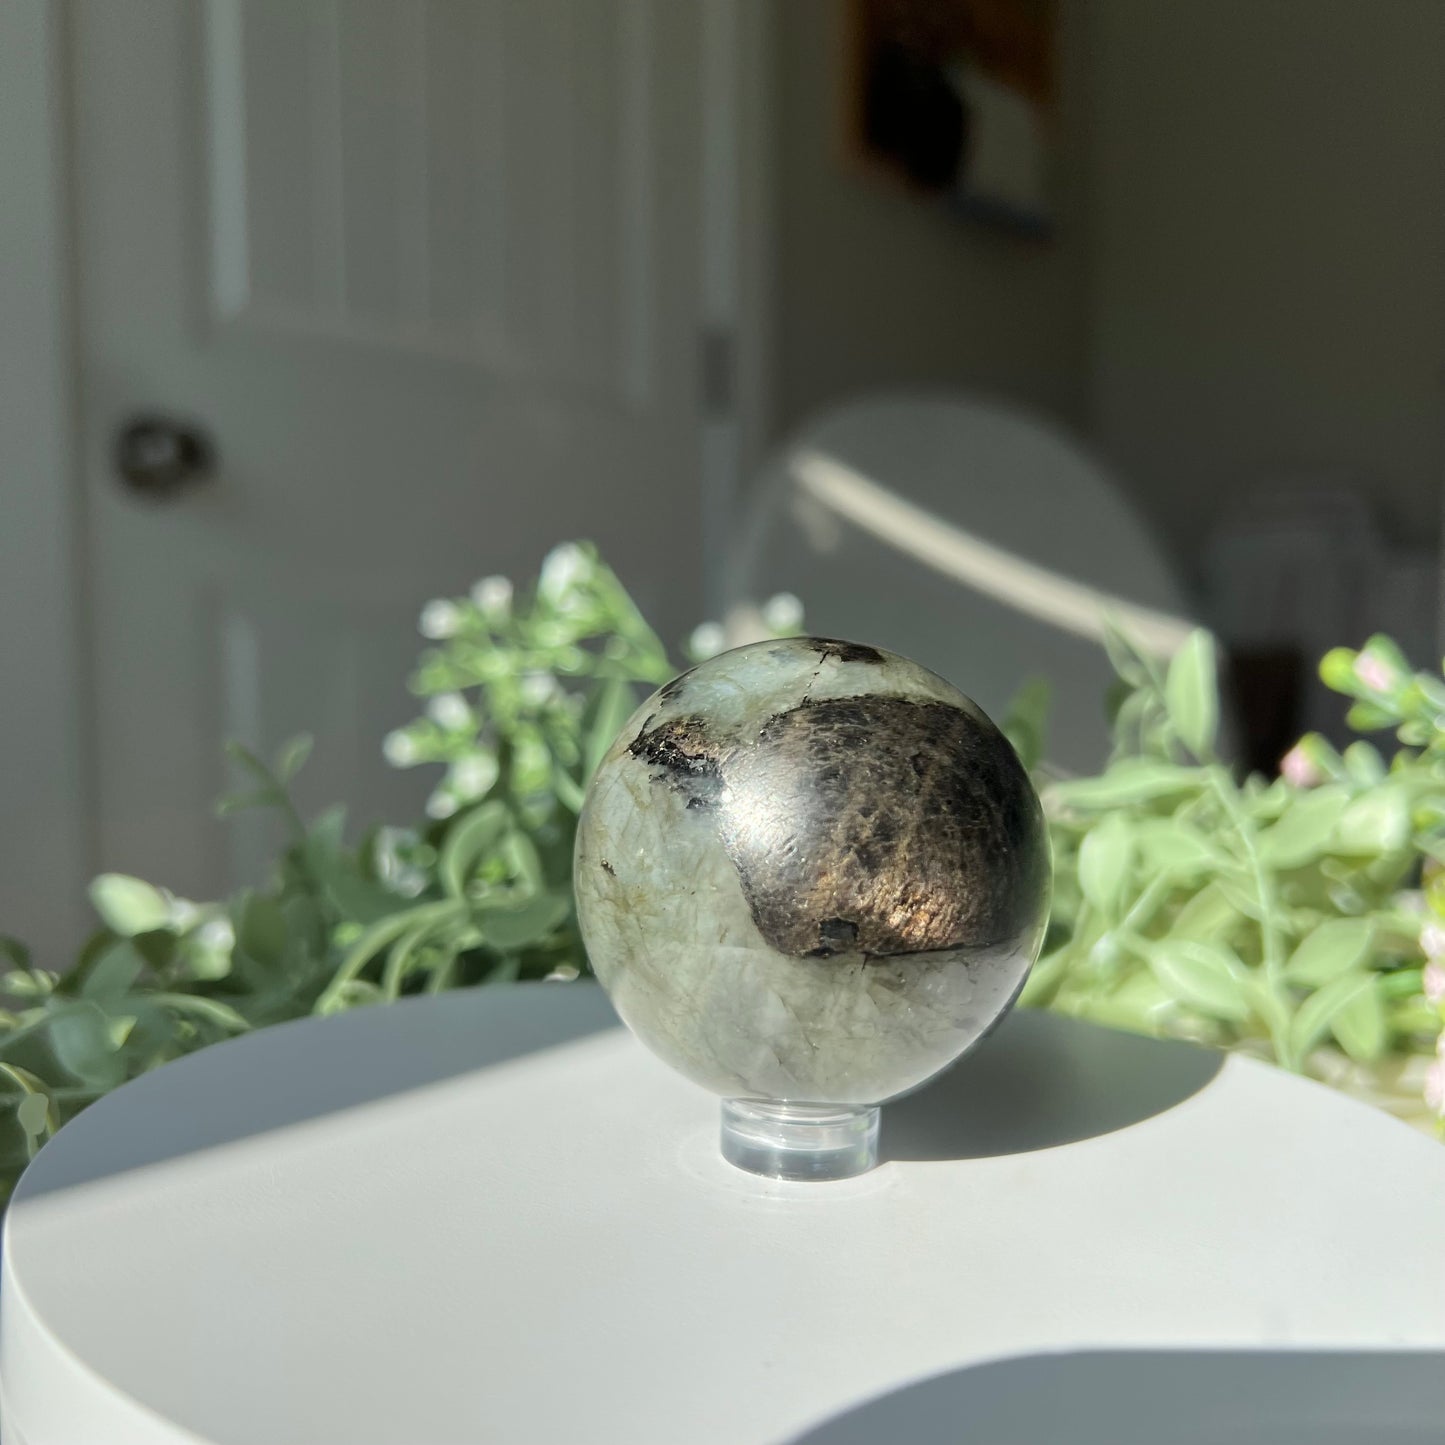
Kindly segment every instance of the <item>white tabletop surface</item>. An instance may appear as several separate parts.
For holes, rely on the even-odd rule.
[[[1269,1067],[1023,1013],[938,1084],[884,1112],[884,1163],[869,1176],[836,1184],[775,1184],[735,1172],[716,1153],[716,1103],[654,1061],[619,1027],[593,986],[546,984],[463,992],[268,1030],[172,1064],[104,1099],[49,1143],[25,1177],[6,1219],[0,1305],[0,1383],[9,1445],[382,1445],[461,1445],[465,1442],[777,1442],[806,1433],[899,1387],[969,1365],[1000,1399],[1039,1393],[1016,1378],[1017,1360],[1079,1350],[1412,1350],[1445,1348],[1445,1149],[1381,1114]]]

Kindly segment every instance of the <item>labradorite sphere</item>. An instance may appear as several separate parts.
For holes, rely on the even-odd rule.
[[[940,678],[905,658],[864,645],[819,638],[795,638],[740,647],[695,667],[658,690],[625,725],[591,782],[578,827],[574,875],[580,924],[592,965],[623,1021],[653,1052],[693,1081],[725,1097],[825,1104],[875,1104],[913,1089],[953,1062],[1002,1017],[1019,993],[1040,946],[1048,907],[1049,852],[1039,801],[1011,745],[973,702]]]

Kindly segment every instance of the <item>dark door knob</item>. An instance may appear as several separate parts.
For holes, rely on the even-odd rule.
[[[214,448],[204,432],[191,425],[158,415],[136,416],[124,424],[117,434],[114,454],[117,471],[128,489],[154,499],[165,499],[186,488],[204,481],[213,471],[215,460]]]

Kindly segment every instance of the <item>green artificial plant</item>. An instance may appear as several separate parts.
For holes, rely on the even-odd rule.
[[[1388,758],[1365,737],[1339,752],[1321,736],[1309,735],[1285,756],[1279,777],[1239,776],[1215,754],[1220,714],[1212,639],[1196,631],[1165,667],[1115,635],[1108,646],[1121,683],[1115,698],[1113,757],[1098,777],[1040,780],[1056,862],[1054,905],[1045,949],[1023,1001],[1126,1028],[1250,1052],[1365,1093],[1417,1120],[1442,1111],[1440,1040],[1445,976],[1435,959],[1445,954],[1445,724],[1445,684],[1434,674],[1413,673],[1390,640],[1375,636],[1359,654],[1338,648],[1321,665],[1325,683],[1354,699],[1348,721],[1360,730],[1394,729],[1399,745]],[[1039,697],[1033,692],[1016,708],[1008,727],[1027,762],[1039,764]]]
[[[303,821],[288,790],[310,747],[297,738],[270,763],[233,744],[231,755],[250,783],[219,810],[271,809],[290,835],[267,883],[220,902],[194,903],[132,876],[102,875],[90,892],[104,926],[64,971],[42,969],[17,940],[0,937],[9,964],[0,1029],[0,1198],[38,1147],[77,1110],[120,1083],[198,1047],[269,1023],[456,987],[516,979],[572,980],[588,970],[573,914],[570,875],[575,820],[590,773],[641,696],[678,670],[621,585],[589,545],[566,543],[549,553],[535,587],[519,597],[504,578],[484,578],[467,597],[428,603],[419,626],[430,644],[411,683],[425,711],[382,744],[392,765],[442,767],[423,820],[346,839],[342,809]],[[1445,683],[1411,671],[1386,639],[1325,658],[1324,679],[1355,699],[1351,721],[1364,730],[1395,729],[1401,746],[1388,760],[1364,739],[1339,754],[1318,736],[1301,741],[1276,779],[1240,778],[1214,755],[1219,712],[1211,640],[1198,632],[1165,669],[1120,638],[1110,642],[1118,674],[1114,756],[1099,777],[1062,780],[1041,770],[1046,689],[1025,688],[1006,726],[1041,785],[1056,859],[1054,920],[1024,1001],[1116,1025],[1251,1051],[1432,1118],[1445,1111],[1445,1067],[1434,1055],[1445,999],[1445,715]],[[764,629],[783,636],[802,626],[798,600],[782,595],[762,610]],[[722,629],[704,623],[687,647],[694,661],[722,648]]]

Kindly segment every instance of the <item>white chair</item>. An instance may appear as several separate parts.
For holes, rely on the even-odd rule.
[[[1113,674],[1099,638],[1110,614],[1137,641],[1160,656],[1169,656],[1188,633],[1189,606],[1163,552],[1101,465],[1057,426],[999,402],[944,394],[869,397],[842,405],[810,421],[777,453],[759,480],[729,580],[727,617],[730,641],[756,634],[760,601],[783,590],[802,599],[809,631],[875,643],[912,657],[951,680],[999,720],[1016,691],[1033,676],[1047,677],[1053,692],[1047,753],[1050,763],[1073,772],[1097,768],[1108,753],[1105,696]]]

